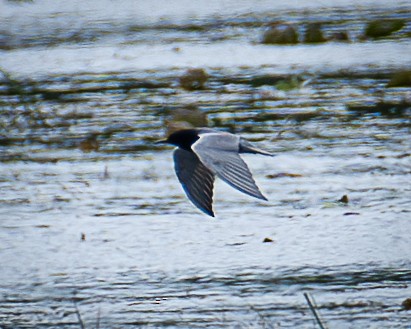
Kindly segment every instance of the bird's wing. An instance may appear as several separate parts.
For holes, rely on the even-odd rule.
[[[220,178],[233,187],[246,194],[260,199],[267,200],[257,186],[247,165],[239,155],[240,141],[240,137],[232,134],[219,132],[217,133],[208,133],[200,134],[200,138],[192,146],[193,151],[197,154],[202,163]]]
[[[213,217],[214,215],[212,207],[213,187],[215,176],[208,168],[203,165],[195,154],[179,148],[174,151],[174,156],[175,170],[178,178],[187,196],[193,204],[205,213]]]

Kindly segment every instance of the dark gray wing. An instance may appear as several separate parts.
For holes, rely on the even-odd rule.
[[[200,134],[200,139],[192,145],[192,148],[203,164],[213,172],[220,178],[233,187],[246,194],[260,199],[267,200],[265,196],[260,191],[254,180],[250,171],[247,165],[239,155],[240,141],[240,137],[232,134],[220,132],[210,133]]]
[[[193,204],[205,213],[213,217],[215,216],[212,208],[213,188],[215,176],[208,168],[204,166],[193,152],[189,152],[179,148],[174,151],[174,156],[175,170],[178,178],[187,196]]]

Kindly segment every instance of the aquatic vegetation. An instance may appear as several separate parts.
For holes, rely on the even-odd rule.
[[[380,20],[375,20],[368,22],[364,32],[364,36],[370,38],[379,38],[388,36],[392,34],[397,31],[401,30],[405,25],[405,20],[401,19],[378,19]]]
[[[322,26],[321,23],[316,22],[318,23],[311,23],[307,25],[304,35],[303,40],[306,43],[321,43],[326,41],[326,39],[323,34],[322,30]]]
[[[411,87],[411,72],[410,70],[407,70],[403,71],[395,72],[392,76],[387,85],[388,88],[393,87]]]
[[[204,69],[200,69],[196,68],[198,69],[190,69],[185,72],[181,77],[180,75],[179,82],[181,87],[187,90],[196,90],[203,89],[209,77],[205,70]]]
[[[296,29],[291,25],[286,23],[280,22],[275,22],[270,24],[266,31],[264,32],[261,43],[266,44],[294,44],[298,43],[298,34]]]

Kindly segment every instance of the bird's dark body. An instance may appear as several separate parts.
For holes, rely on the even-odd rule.
[[[183,129],[185,130],[180,130],[173,133],[167,138],[167,143],[171,144],[178,147],[190,152],[193,152],[191,148],[192,145],[200,138],[197,130],[195,129]]]

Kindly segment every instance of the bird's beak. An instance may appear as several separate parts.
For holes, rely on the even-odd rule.
[[[167,139],[162,139],[164,140],[159,140],[153,143],[156,144],[167,144],[168,143]]]

